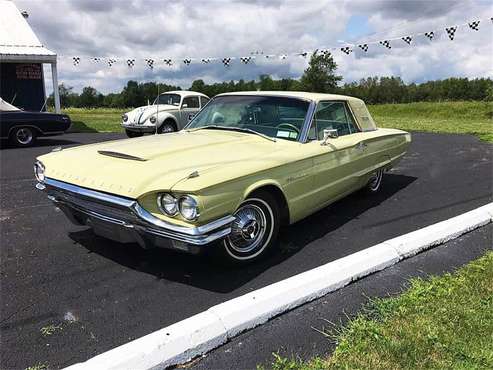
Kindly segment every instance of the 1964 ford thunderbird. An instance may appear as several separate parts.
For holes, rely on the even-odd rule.
[[[159,246],[195,253],[207,249],[231,262],[241,263],[258,259],[275,246],[280,225],[293,223],[359,189],[365,188],[371,194],[380,189],[384,172],[403,157],[411,141],[410,133],[398,130],[377,128],[363,101],[347,96],[294,92],[244,92],[218,95],[182,130],[168,135],[156,135],[129,140],[120,140],[66,149],[40,156],[34,166],[38,189],[44,190],[48,196],[75,224],[91,226],[96,234],[120,242],[136,242],[145,248]]]

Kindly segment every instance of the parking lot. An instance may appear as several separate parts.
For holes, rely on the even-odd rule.
[[[144,250],[135,245],[123,245],[95,236],[88,228],[73,226],[35,187],[32,166],[35,157],[57,146],[78,145],[124,137],[120,134],[92,134],[69,134],[59,137],[41,139],[36,147],[24,149],[2,147],[0,152],[1,192],[1,357],[6,368],[25,368],[41,362],[53,367],[63,367],[83,360],[202,311],[213,305],[336,259],[390,238],[451,217],[492,201],[491,186],[493,179],[491,164],[493,146],[471,136],[415,133],[410,151],[399,166],[384,176],[382,192],[374,196],[354,194],[296,224],[282,230],[279,253],[257,264],[237,269],[224,269],[204,258],[185,255],[165,250]]]

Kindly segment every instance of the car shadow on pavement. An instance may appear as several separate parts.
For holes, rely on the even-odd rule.
[[[347,197],[293,225],[282,228],[279,240],[279,251],[258,262],[246,266],[231,268],[220,266],[206,256],[195,256],[164,249],[157,249],[144,250],[136,244],[130,244],[126,245],[108,240],[95,235],[90,229],[69,233],[69,237],[92,253],[96,253],[119,264],[131,269],[153,275],[157,278],[189,285],[202,289],[220,293],[228,293],[237,289],[271,267],[281,263],[294,255],[304,248],[307,244],[328,234],[370,209],[377,206],[411,184],[417,178],[408,176],[392,174],[386,174],[384,178],[384,186],[379,193],[367,196],[358,192]]]

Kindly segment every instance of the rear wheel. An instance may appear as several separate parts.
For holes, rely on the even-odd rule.
[[[143,136],[143,133],[130,130],[126,129],[125,131],[127,136],[130,138],[140,137]]]
[[[271,251],[277,240],[280,224],[280,210],[276,200],[271,194],[265,191],[259,191],[244,201],[239,207],[233,215],[236,219],[232,224],[232,231],[215,249],[219,254],[222,261],[231,265],[244,264],[252,262],[261,258]]]
[[[9,139],[12,144],[18,147],[28,147],[33,145],[36,140],[37,132],[33,128],[29,127],[17,127],[12,130]]]
[[[375,193],[379,191],[381,187],[382,180],[384,171],[383,169],[379,169],[371,176],[369,181],[366,187],[367,192],[370,193]]]

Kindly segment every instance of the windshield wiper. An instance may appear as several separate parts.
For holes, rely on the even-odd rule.
[[[195,131],[203,129],[211,129],[228,130],[241,132],[254,134],[262,137],[270,141],[276,142],[276,139],[264,134],[258,132],[254,130],[247,128],[234,127],[215,125],[207,125],[205,126],[197,127],[186,130],[189,131]]]

